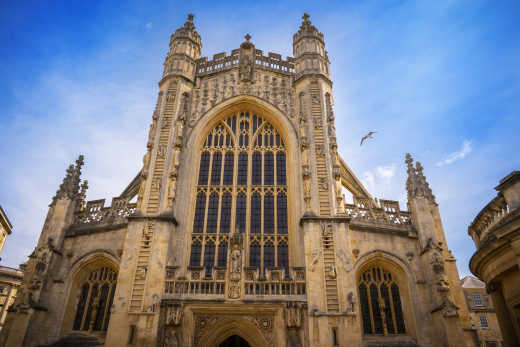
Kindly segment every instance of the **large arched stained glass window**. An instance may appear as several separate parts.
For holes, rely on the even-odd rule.
[[[197,191],[195,196],[193,230],[190,265],[205,268],[207,276],[213,267],[227,265],[229,234],[233,232],[245,234],[245,265],[259,268],[262,272],[266,269],[274,267],[284,267],[288,276],[289,260],[288,239],[288,223],[286,175],[286,157],[284,141],[274,127],[264,119],[248,112],[242,112],[231,116],[217,124],[207,135],[200,157]]]
[[[359,293],[363,323],[363,330],[365,334],[379,334],[383,335],[396,334],[405,334],[406,332],[402,309],[400,294],[398,285],[390,272],[381,267],[373,267],[363,272],[359,280]]]
[[[103,267],[91,272],[86,280],[81,287],[76,308],[75,318],[73,325],[73,330],[93,331],[106,331],[107,329],[110,317],[110,309],[112,305],[114,296],[117,278],[117,272],[107,267]]]

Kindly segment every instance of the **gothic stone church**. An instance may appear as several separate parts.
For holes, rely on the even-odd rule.
[[[337,151],[331,75],[324,37],[306,16],[293,37],[293,57],[282,59],[281,55],[256,49],[248,34],[238,49],[214,55],[212,60],[200,56],[202,44],[191,16],[171,37],[141,171],[107,207],[104,199],[85,202],[87,181],[80,178],[83,156],[71,165],[51,204],[38,243],[23,268],[24,280],[21,292],[11,309],[0,342],[7,346],[211,346],[473,346],[472,332],[455,261],[447,245],[437,204],[420,165],[407,154],[408,174],[408,211],[402,211],[396,201],[373,199]],[[352,195],[353,203],[345,201],[345,193]]]

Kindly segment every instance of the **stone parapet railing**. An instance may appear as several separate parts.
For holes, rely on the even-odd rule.
[[[508,215],[510,212],[509,206],[502,195],[498,195],[483,208],[475,218],[468,228],[468,232],[469,232],[478,248],[481,241],[485,239],[488,235],[489,231]]]
[[[292,277],[285,275],[285,270],[278,268],[266,270],[265,276],[261,276],[258,269],[254,268],[244,268],[243,277],[238,283],[244,288],[240,292],[244,293],[244,297],[252,296],[262,299],[272,299],[278,297],[292,297],[296,299],[304,299],[306,293],[305,272],[304,268],[293,268]],[[177,297],[210,298],[224,298],[226,295],[228,282],[231,283],[229,278],[227,269],[223,268],[216,268],[209,271],[202,268],[195,268],[191,267],[188,272],[187,276],[180,276],[176,278],[175,271],[167,271],[167,278],[165,282],[165,295]]]
[[[199,77],[230,69],[239,65],[240,57],[240,49],[234,49],[229,56],[225,52],[214,55],[212,60],[208,60],[207,56],[197,60],[197,75]],[[255,67],[271,71],[288,75],[294,74],[294,59],[291,57],[287,57],[287,60],[283,60],[280,54],[272,53],[270,51],[266,57],[261,50],[255,50],[255,57],[254,59]]]
[[[125,219],[129,216],[133,215],[136,211],[136,203],[129,203],[127,198],[116,197],[112,199],[112,205],[105,207],[105,199],[89,201],[76,212],[73,225],[96,225],[106,223],[112,223],[116,220]]]
[[[382,225],[407,231],[411,230],[411,219],[409,211],[401,211],[397,201],[385,200],[380,200],[377,202],[369,198],[358,198],[354,197],[354,204],[345,204],[345,214],[352,219],[351,224],[356,224],[357,221],[367,225],[381,226]]]

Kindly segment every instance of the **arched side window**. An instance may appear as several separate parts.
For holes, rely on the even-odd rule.
[[[106,331],[107,329],[110,317],[110,308],[112,305],[117,279],[117,272],[108,267],[101,267],[91,272],[84,283],[80,287],[80,291],[73,326],[73,330],[91,331]]]
[[[359,294],[364,334],[379,334],[383,335],[402,334],[406,333],[405,325],[402,308],[399,287],[393,275],[388,271],[382,267],[376,266],[364,271],[359,278]]]
[[[229,248],[227,235],[233,232],[245,234],[244,248],[246,265],[257,267],[263,272],[266,268],[283,267],[288,272],[289,267],[287,194],[286,159],[286,151],[283,139],[274,126],[263,118],[249,112],[243,112],[233,115],[219,122],[208,134],[200,154],[200,162],[195,199],[190,266],[204,266],[207,276],[213,267],[226,265],[226,259]]]

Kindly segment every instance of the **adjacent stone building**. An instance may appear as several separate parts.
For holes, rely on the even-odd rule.
[[[230,54],[216,53],[212,59],[201,58],[202,42],[191,16],[171,37],[140,173],[108,207],[104,200],[84,201],[88,184],[80,178],[83,156],[70,169],[52,202],[38,243],[26,264],[23,289],[14,306],[0,340],[10,346],[31,346],[81,340],[86,344],[103,343],[110,346],[474,346],[471,323],[454,258],[448,248],[437,204],[419,162],[406,155],[408,211],[402,211],[398,202],[373,198],[338,153],[331,74],[324,37],[306,16],[293,37],[293,56],[283,59],[278,53],[265,53],[254,46],[250,36]],[[345,202],[343,190],[352,193],[354,204]]]
[[[497,196],[487,204],[470,225],[468,231],[475,243],[477,250],[470,260],[470,269],[478,277],[486,283],[488,291],[492,297],[502,334],[505,346],[520,346],[520,206],[520,171],[514,171],[500,181],[499,185],[495,188],[498,192]]]
[[[22,284],[23,274],[21,270],[3,266],[0,266],[0,330],[2,329],[8,312],[9,307],[13,304],[16,297],[17,289]],[[6,242],[7,238],[12,232],[12,225],[2,207],[0,205],[0,254]]]
[[[498,322],[493,305],[492,300],[488,293],[486,292],[485,283],[472,276],[466,276],[461,281],[461,285],[465,295],[468,308],[477,344],[477,346],[488,347],[497,347],[501,346],[502,339]]]

